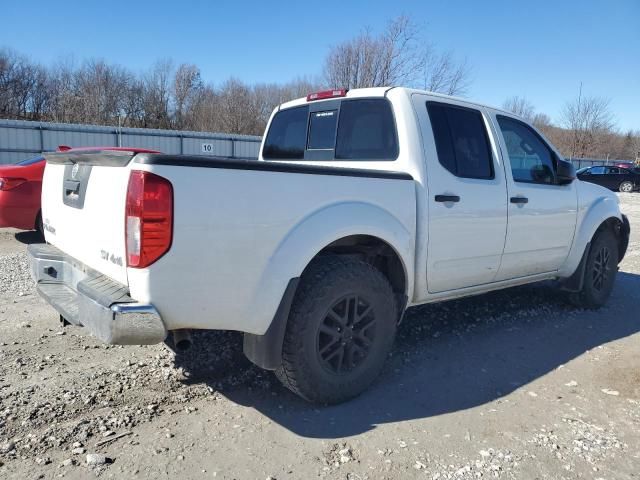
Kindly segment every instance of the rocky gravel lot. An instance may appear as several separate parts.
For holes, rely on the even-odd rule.
[[[609,306],[595,312],[571,308],[551,284],[527,286],[462,300],[416,308],[408,313],[382,378],[362,397],[343,405],[321,409],[305,403],[281,387],[273,375],[251,365],[242,354],[241,335],[231,332],[203,333],[195,336],[195,348],[179,359],[163,346],[115,347],[102,345],[77,327],[62,328],[54,311],[35,295],[24,254],[25,244],[38,240],[33,234],[0,229],[0,478],[95,478],[352,479],[421,478],[430,479],[505,478],[558,479],[640,479],[640,231],[640,194],[620,195],[623,210],[632,220],[632,241]]]

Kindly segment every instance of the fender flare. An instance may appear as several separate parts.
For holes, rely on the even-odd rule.
[[[407,295],[411,298],[413,290],[413,263],[412,256],[415,249],[415,239],[408,229],[389,212],[375,205],[358,202],[344,202],[327,206],[310,214],[295,225],[279,245],[267,265],[259,282],[252,309],[262,308],[275,313],[270,323],[264,327],[264,334],[260,335],[245,333],[243,349],[245,354],[252,362],[265,369],[275,369],[280,365],[282,346],[290,309],[300,277],[307,266],[324,248],[339,239],[354,235],[367,235],[376,237],[390,245],[397,253],[404,267],[407,287]],[[296,252],[305,252],[298,256]]]
[[[572,276],[580,266],[582,259],[585,254],[586,250],[598,228],[607,220],[614,219],[624,226],[624,216],[620,213],[618,205],[615,199],[609,196],[602,196],[588,206],[582,214],[579,211],[578,226],[575,233],[573,244],[563,267],[558,273],[558,277],[567,278]]]

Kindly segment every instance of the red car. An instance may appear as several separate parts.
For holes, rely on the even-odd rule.
[[[36,157],[13,164],[7,165],[0,165],[0,228],[11,227],[26,230],[38,230],[42,233],[41,202],[41,188],[45,165],[45,158],[41,155]],[[160,153],[154,150],[120,147],[105,147],[73,148],[60,146],[57,151],[123,150],[138,153]]]

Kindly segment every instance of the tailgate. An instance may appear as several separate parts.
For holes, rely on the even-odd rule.
[[[70,256],[124,285],[128,285],[127,278],[125,237],[125,210],[126,196],[130,171],[128,165],[134,154],[132,152],[98,151],[89,153],[58,153],[45,155],[47,162],[43,179],[42,196],[42,214],[46,240]]]

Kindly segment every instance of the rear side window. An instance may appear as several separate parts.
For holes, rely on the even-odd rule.
[[[434,102],[427,102],[427,108],[433,131],[439,161],[441,165],[454,175],[465,178],[488,179],[494,178],[493,163],[487,134],[482,115],[480,111],[472,109]]]
[[[364,99],[343,101],[341,105],[335,153],[335,159],[354,160],[395,160],[398,155],[398,146],[395,123],[390,103],[384,99]]]
[[[280,111],[274,116],[266,138],[263,150],[263,157],[266,159],[303,159],[305,150],[307,126],[308,107],[304,106]]]

